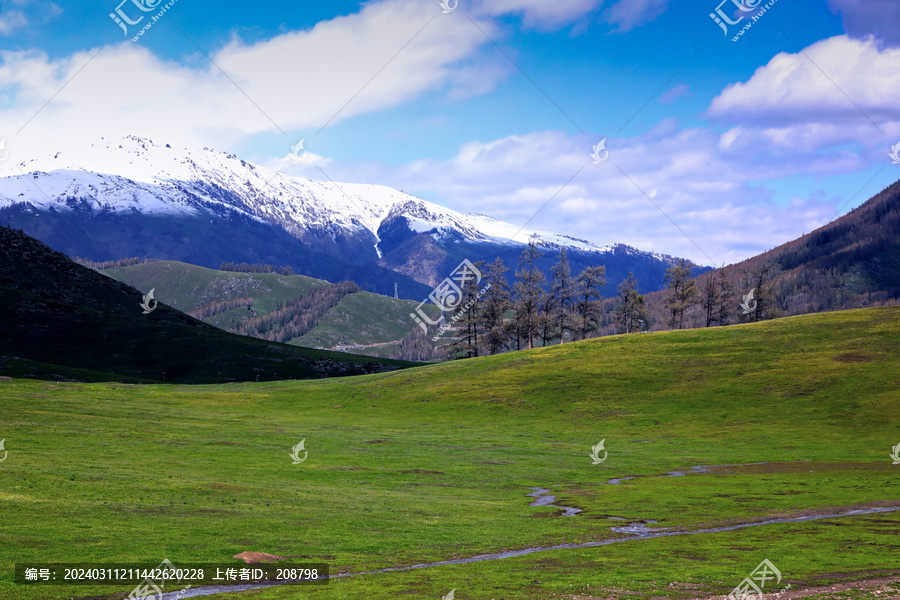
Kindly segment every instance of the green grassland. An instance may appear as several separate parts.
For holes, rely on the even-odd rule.
[[[621,538],[609,528],[641,520],[657,521],[648,527],[686,530],[874,506],[900,506],[900,469],[887,455],[900,438],[900,308],[878,308],[793,317],[750,325],[609,337],[522,352],[358,377],[303,381],[198,386],[58,383],[20,380],[0,381],[0,434],[10,455],[0,466],[0,599],[121,598],[130,590],[94,586],[27,588],[12,583],[13,564],[20,562],[232,562],[232,556],[246,550],[329,563],[334,573],[410,565],[513,549]],[[440,598],[454,588],[458,599],[683,598],[726,594],[767,557],[794,587],[900,573],[900,512],[755,527],[736,531],[631,541],[593,548],[546,551],[499,561],[349,577],[319,587],[284,587],[215,597],[267,599]],[[555,507],[530,507],[530,486],[550,487],[559,503],[585,511],[574,517],[562,517]],[[731,465],[681,477],[662,477],[666,472],[696,465]],[[305,438],[309,458],[294,466],[289,449]],[[605,438],[608,460],[595,466],[587,454]],[[619,485],[603,485],[610,477],[639,476]]]

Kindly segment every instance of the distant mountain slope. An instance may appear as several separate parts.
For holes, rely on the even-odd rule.
[[[777,264],[777,271],[773,280],[773,290],[785,314],[799,314],[829,310],[882,305],[900,300],[900,180],[843,217],[813,232],[735,266],[740,269],[752,269],[767,261]]]
[[[196,320],[161,303],[147,315],[141,309],[142,294],[131,287],[78,264],[19,231],[0,227],[0,312],[0,374],[78,380],[165,381],[196,383],[236,380],[244,381],[348,375],[395,369],[412,364],[295,347],[233,335]]]
[[[418,302],[401,299],[388,298],[367,292],[359,292],[345,297],[319,321],[318,326],[289,343],[307,347],[323,348],[360,353],[373,356],[399,356],[401,340],[416,326],[409,314],[416,309]],[[436,317],[439,312],[436,307],[431,306],[432,317]]]
[[[156,298],[188,314],[217,302],[249,297],[254,299],[253,310],[264,314],[272,311],[279,303],[283,304],[318,287],[330,285],[325,281],[300,275],[286,276],[273,273],[245,273],[210,269],[176,261],[156,261],[125,267],[103,269],[103,273],[117,280],[128,284],[144,292],[154,288]]]
[[[326,281],[296,275],[286,276],[273,273],[245,273],[216,270],[173,261],[158,261],[123,267],[104,269],[104,273],[145,293],[154,288],[157,299],[225,330],[240,333],[251,320],[267,315],[279,308],[319,290],[336,286]],[[291,339],[288,343],[310,348],[329,349],[383,357],[400,356],[399,342],[417,325],[410,316],[420,302],[388,297],[359,290],[340,298],[318,317],[316,326],[302,335]],[[248,299],[253,302],[211,314],[209,308]],[[436,319],[440,310],[431,304],[424,308]]]
[[[788,316],[826,311],[899,304],[900,300],[900,180],[846,215],[804,236],[744,261],[702,275],[697,278],[697,288],[701,290],[707,278],[723,274],[735,289],[734,295],[729,300],[732,315],[730,322],[745,320],[738,308],[744,294],[754,290],[755,300],[766,300],[768,316]],[[667,290],[644,295],[657,330],[665,327],[665,304],[670,294]],[[689,326],[705,326],[705,315],[696,307],[689,316]],[[769,267],[761,291],[751,274]]]
[[[132,136],[93,145],[77,155],[58,152],[7,167],[0,181],[0,222],[16,226],[68,255],[103,261],[133,256],[163,258],[214,268],[225,261],[289,265],[298,273],[334,282],[350,280],[369,291],[391,296],[396,282],[402,298],[424,298],[434,285],[445,278],[463,258],[475,261],[503,256],[512,267],[530,233],[540,233],[543,248],[551,255],[566,247],[574,269],[605,264],[611,274],[634,272],[643,290],[661,289],[663,272],[676,259],[615,244],[603,245],[554,233],[532,231],[479,214],[462,214],[384,186],[311,181],[265,168],[212,149],[179,149]],[[551,263],[549,258],[539,266],[546,270]]]

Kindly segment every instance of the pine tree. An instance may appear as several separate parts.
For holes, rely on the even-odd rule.
[[[537,266],[536,262],[543,254],[536,248],[540,240],[538,235],[534,235],[529,240],[528,248],[521,254],[518,265],[520,269],[516,271],[517,282],[515,282],[517,337],[527,339],[527,348],[532,348],[535,336],[538,332],[540,321],[541,308],[544,294],[543,286],[546,280],[544,275]]]
[[[507,311],[512,308],[510,289],[505,275],[509,270],[499,256],[494,261],[486,266],[483,284],[489,288],[481,298],[482,309],[480,313],[480,326],[487,351],[491,354],[496,354],[504,349],[510,337],[510,329],[506,326],[504,317]]]
[[[572,278],[569,264],[565,248],[561,248],[558,262],[551,268],[551,286],[550,295],[553,299],[552,314],[552,322],[559,333],[560,343],[565,342],[566,332],[572,330],[572,322],[575,311],[575,305],[576,287],[575,282]]]
[[[602,299],[599,292],[607,283],[605,266],[587,267],[580,273],[576,281],[576,294],[577,298],[576,311],[578,318],[578,328],[581,334],[581,339],[586,339],[588,334],[599,329],[600,324]]]
[[[616,309],[621,324],[625,333],[630,333],[639,327],[639,321],[648,321],[645,306],[645,302],[643,296],[639,293],[636,280],[632,272],[628,276],[618,287],[618,303]]]
[[[479,332],[480,321],[479,314],[481,310],[478,296],[480,288],[474,277],[466,280],[466,284],[462,289],[462,294],[459,312],[454,316],[455,322],[454,327],[458,333],[456,340],[451,345],[449,351],[450,356],[456,358],[469,358],[479,356],[480,337]],[[484,261],[478,261],[474,266],[481,273],[484,268]]]

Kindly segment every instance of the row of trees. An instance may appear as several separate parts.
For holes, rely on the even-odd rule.
[[[269,264],[257,263],[250,264],[246,262],[239,263],[231,262],[222,262],[217,269],[224,271],[240,272],[245,273],[275,273],[287,276],[296,274],[291,266],[277,266]]]
[[[338,303],[346,295],[360,291],[359,287],[353,282],[347,281],[315,288],[309,293],[278,307],[269,313],[249,319],[240,324],[234,332],[243,335],[279,342],[286,342],[303,335],[315,327],[321,317]]]
[[[125,267],[157,261],[157,259],[134,257],[125,258],[116,260],[106,261],[95,261],[80,257],[75,257],[71,259],[77,263],[87,267],[98,271],[106,269]]]
[[[619,284],[615,298],[604,299],[601,292],[607,283],[605,266],[588,267],[576,276],[572,274],[565,249],[561,249],[558,260],[549,271],[549,280],[537,264],[542,255],[537,237],[533,237],[519,259],[512,287],[507,280],[509,269],[499,257],[492,262],[479,261],[476,265],[483,275],[482,282],[468,281],[459,304],[465,308],[455,319],[455,327],[443,330],[442,335],[451,336],[450,357],[463,358],[584,339],[605,333],[630,333],[662,328],[679,329],[705,323],[705,326],[724,325],[737,320],[753,321],[774,317],[778,312],[768,286],[773,270],[772,263],[761,263],[743,273],[741,284],[746,292],[753,288],[754,296],[746,305],[749,309],[740,312],[738,288],[723,268],[694,278],[691,263],[682,259],[667,269],[664,281],[668,289],[650,294],[653,306],[639,290],[637,281],[632,272]],[[429,336],[416,327],[401,343],[401,357],[413,360],[436,358]]]
[[[741,272],[742,294],[738,294],[734,283],[725,269],[719,269],[702,275],[697,279],[693,279],[691,264],[681,259],[667,270],[665,280],[669,293],[666,303],[667,321],[669,329],[682,329],[686,323],[685,314],[699,307],[702,315],[701,322],[707,327],[715,325],[727,325],[738,317],[746,322],[758,321],[775,317],[779,315],[774,296],[769,286],[775,266],[770,262],[763,261]],[[735,302],[739,298],[745,298],[745,302]]]
[[[506,275],[510,270],[499,257],[491,263],[480,262],[475,264],[483,274],[483,280],[477,284],[472,279],[463,291],[462,306],[469,306],[458,319],[450,352],[453,357],[473,357],[484,353],[496,354],[507,350],[529,348],[587,338],[599,332],[604,321],[602,290],[607,284],[605,266],[588,267],[575,276],[572,272],[565,249],[561,249],[558,260],[551,268],[549,281],[537,263],[544,254],[538,247],[539,238],[533,236],[518,262],[513,286],[509,285]],[[624,331],[632,331],[640,320],[646,316],[634,276],[630,275],[619,287],[619,307],[616,315]],[[489,288],[473,303],[484,287]],[[413,333],[411,343],[419,337]]]
[[[201,321],[230,310],[247,307],[248,309],[252,308],[254,302],[252,297],[246,298],[236,298],[213,303],[193,310],[187,314]]]

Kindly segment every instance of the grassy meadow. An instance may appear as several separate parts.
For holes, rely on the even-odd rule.
[[[236,562],[232,556],[247,550],[330,564],[332,574],[404,566],[514,549],[628,537],[609,528],[633,522],[656,521],[647,527],[687,530],[875,506],[900,507],[900,468],[887,456],[900,439],[900,308],[879,308],[810,315],[740,326],[607,337],[559,346],[359,377],[203,386],[57,383],[27,380],[0,381],[0,436],[9,454],[0,465],[0,599],[122,598],[131,590],[105,586],[25,587],[12,583],[13,565],[23,562]],[[454,588],[457,599],[684,598],[727,594],[766,557],[793,587],[900,574],[900,511],[697,535],[631,541],[593,548],[546,551],[499,561],[349,577],[322,586],[278,588],[211,597],[257,599],[440,598]],[[560,504],[584,510],[566,518],[557,507],[529,507],[532,486],[550,488]],[[720,465],[709,472],[664,478],[664,473],[697,465]],[[305,438],[309,456],[301,465],[291,464],[290,448]],[[604,438],[608,459],[592,465],[590,448]],[[638,476],[615,486],[603,482],[622,476]]]

